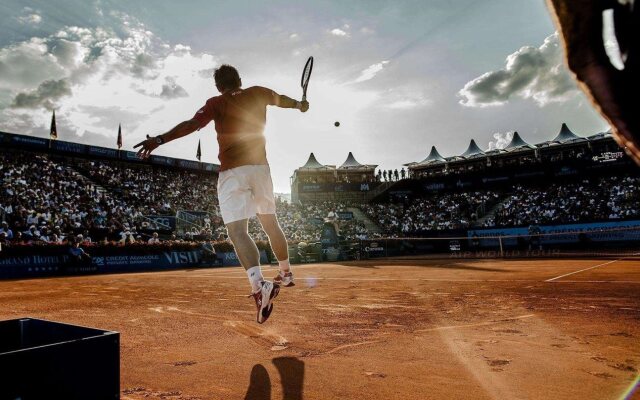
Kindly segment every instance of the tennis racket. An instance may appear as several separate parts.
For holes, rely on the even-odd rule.
[[[306,101],[306,98],[307,90],[311,74],[314,60],[312,56],[310,57],[309,57],[305,65],[302,75],[301,82],[301,86],[303,90],[303,92],[302,101]]]

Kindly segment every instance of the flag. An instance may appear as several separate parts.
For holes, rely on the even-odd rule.
[[[197,161],[201,161],[201,148],[200,139],[199,139],[197,151],[196,158],[199,160]]]
[[[57,131],[55,117],[55,111],[54,109],[51,121],[50,130],[50,139],[55,140],[57,139],[58,135],[57,136]]]
[[[118,135],[117,140],[117,144],[118,150],[120,150],[122,146],[123,142],[122,141],[122,137],[121,126],[119,123]]]

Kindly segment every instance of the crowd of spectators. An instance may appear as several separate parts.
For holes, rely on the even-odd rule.
[[[364,223],[355,219],[345,219],[339,215],[350,215],[348,209],[349,205],[338,202],[332,202],[328,201],[303,205],[290,203],[278,199],[276,208],[278,219],[287,239],[292,242],[314,242],[320,240],[322,226],[326,221],[337,222],[340,237],[348,240],[365,237],[367,233]],[[251,235],[259,240],[267,240],[266,236],[262,230],[259,223],[256,219],[251,219],[249,225]]]
[[[499,200],[499,193],[491,191],[481,192],[463,192],[440,194],[419,198],[405,198],[402,202],[394,203],[365,204],[360,207],[369,218],[373,220],[383,231],[388,236],[405,236],[433,230],[463,229],[468,227],[484,214],[486,209]]]
[[[624,219],[640,216],[640,178],[611,176],[595,180],[587,179],[573,183],[556,183],[543,187],[516,185],[497,210],[494,218],[485,221],[484,226],[491,227],[521,226],[535,224],[554,224],[588,222]]]
[[[0,150],[0,178],[2,185],[0,192],[0,241],[62,243],[71,239],[75,242],[158,243],[164,240],[224,240],[226,231],[219,215],[216,186],[217,178],[214,174],[139,164],[57,158],[44,154]],[[314,242],[320,239],[323,223],[335,221],[341,237],[345,239],[419,235],[424,232],[468,228],[473,226],[502,227],[615,220],[640,217],[640,178],[608,176],[604,178],[554,183],[547,186],[519,185],[500,191],[460,191],[417,197],[396,198],[383,203],[349,204],[332,201],[298,204],[278,200],[277,215],[286,236],[291,242]],[[178,210],[199,210],[200,219],[171,231],[155,224],[149,216],[175,216]],[[257,240],[268,240],[255,217],[249,221],[250,232]],[[354,209],[359,209],[380,229],[368,229],[372,224],[352,217]]]
[[[161,228],[146,217],[154,215],[174,215],[179,208],[192,209],[196,207],[210,212],[209,221],[211,225],[222,225],[217,209],[217,180],[214,175],[160,168],[153,169],[145,165],[118,164],[99,161],[78,161],[70,159],[52,158],[47,155],[12,151],[1,151],[0,176],[2,187],[0,191],[0,241],[60,243],[70,240],[119,242],[124,243],[149,243],[160,239],[152,231]]]
[[[169,214],[174,215],[178,210],[191,209],[196,205],[198,210],[216,213],[218,203],[217,194],[217,177],[212,174],[203,174],[191,171],[154,167],[145,165],[135,166],[98,161],[86,161],[78,164],[77,168],[85,174],[93,181],[110,189],[142,215],[156,215]]]

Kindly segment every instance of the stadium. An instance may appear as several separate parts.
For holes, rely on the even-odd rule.
[[[275,196],[275,215],[286,240],[286,270],[277,244],[257,208],[246,222],[264,275],[257,292],[235,229],[225,185],[234,169],[255,165],[226,166],[230,161],[221,149],[221,163],[202,161],[200,138],[195,160],[151,150],[214,122],[216,131],[226,122],[207,100],[186,134],[178,134],[181,124],[164,135],[140,137],[142,148],[124,148],[121,128],[111,147],[67,134],[52,108],[44,104],[48,133],[16,130],[9,120],[0,123],[0,400],[55,399],[195,400],[212,399],[625,399],[639,398],[640,364],[640,171],[632,145],[621,146],[621,129],[614,123],[572,130],[586,125],[571,116],[550,131],[546,122],[527,127],[532,134],[511,131],[487,149],[473,133],[458,133],[467,145],[454,151],[430,132],[411,145],[424,153],[419,159],[410,159],[411,150],[387,144],[389,152],[404,159],[391,167],[385,152],[375,150],[362,140],[315,149],[307,146],[290,158],[307,161],[289,169],[287,194]],[[302,101],[275,95],[266,105],[311,112],[314,74],[305,66]],[[254,298],[274,275],[281,279],[273,297],[257,299],[258,321],[246,286],[248,273]],[[357,32],[347,23],[324,34],[354,38]],[[334,122],[345,137],[351,134],[348,122]],[[18,94],[5,117],[16,117]],[[22,8],[32,24],[39,10]],[[288,271],[295,273],[295,286],[282,281]],[[274,308],[265,315],[260,303],[273,300]],[[256,185],[250,190],[252,200],[260,195]],[[395,60],[381,62],[373,75]],[[322,163],[342,156],[343,163]],[[70,127],[71,112],[62,121]],[[202,123],[199,114],[213,115]],[[4,54],[0,47],[0,73]]]

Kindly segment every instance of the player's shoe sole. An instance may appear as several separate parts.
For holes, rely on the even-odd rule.
[[[272,302],[279,293],[280,287],[278,284],[267,281],[264,281],[260,290],[249,296],[253,297],[256,303],[257,311],[257,322],[261,324],[265,322],[269,317],[273,309],[273,305]]]
[[[290,287],[295,286],[294,278],[292,272],[289,272],[283,275],[280,271],[273,280],[274,282],[283,287]]]

